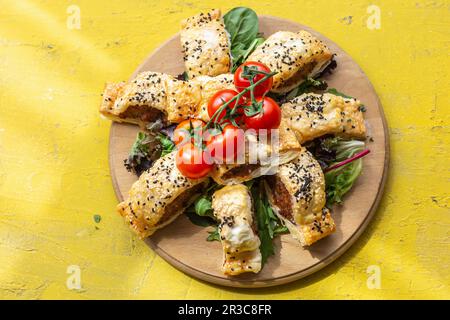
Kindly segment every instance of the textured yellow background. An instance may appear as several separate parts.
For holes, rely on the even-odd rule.
[[[275,15],[308,25],[340,44],[360,65],[374,84],[383,104],[388,122],[391,142],[391,168],[385,193],[376,217],[359,241],[336,262],[310,277],[285,286],[254,290],[238,290],[213,286],[188,277],[174,269],[133,236],[114,211],[116,203],[109,174],[107,154],[110,122],[100,119],[97,110],[104,82],[125,80],[151,51],[178,30],[180,19],[220,4],[213,1],[81,1],[0,1],[0,298],[229,298],[300,299],[313,298],[450,298],[449,174],[450,44],[450,1],[347,1],[329,0],[227,1],[220,7],[224,11],[244,3],[261,14]],[[80,265],[83,290],[68,290],[66,286],[68,265]],[[66,26],[67,6],[77,4],[81,10],[81,30],[69,30]],[[366,25],[367,8],[372,3],[381,8],[381,30],[369,30]],[[366,269],[370,264],[381,267],[381,290],[368,290]],[[102,220],[95,229],[93,214],[101,214]]]

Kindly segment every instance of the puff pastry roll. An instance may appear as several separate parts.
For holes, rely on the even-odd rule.
[[[129,191],[128,198],[117,206],[118,211],[140,238],[145,238],[151,235],[157,230],[165,226],[170,223],[186,209],[195,199],[195,195],[201,192],[207,178],[193,180],[185,177],[178,171],[175,160],[175,151],[155,161],[154,165],[141,175],[138,181],[135,182]]]
[[[247,131],[245,137],[246,141],[245,156],[243,163],[223,164],[215,166],[210,175],[216,183],[224,185],[240,183],[265,175],[270,175],[275,173],[278,165],[286,163],[296,158],[300,153],[302,149],[293,132],[287,125],[287,124],[282,118],[278,132],[278,141],[269,139],[265,141],[258,140],[257,135]]]
[[[203,13],[189,18],[182,21],[181,39],[181,43],[184,55],[185,66],[189,79],[202,75],[214,76],[230,72],[231,57],[230,50],[230,41],[228,33],[225,28],[220,10],[214,9],[207,13]]]
[[[308,246],[334,232],[335,230],[335,225],[328,209],[324,207],[326,202],[325,187],[325,181],[323,173],[319,164],[305,148],[298,158],[291,162],[280,166],[276,175],[271,176],[266,179],[267,185],[268,197],[274,211],[287,227],[293,237],[299,241],[304,246]]]
[[[366,131],[361,102],[353,98],[345,98],[328,93],[322,94],[307,93],[300,96],[282,105],[282,117],[294,133],[301,144],[327,134],[331,134],[345,138],[350,138],[365,139]]]
[[[259,249],[260,243],[259,237],[257,236],[256,223],[253,218],[253,208],[250,193],[247,187],[239,183],[238,185],[226,186],[213,194],[212,201],[212,207],[215,215],[219,222],[219,232],[224,253],[224,258],[222,268],[223,273],[229,275],[237,275],[246,272],[251,272],[258,273],[261,269],[261,254]]]
[[[332,60],[333,55],[324,43],[319,40],[306,31],[293,32],[283,31],[279,31],[269,37],[262,45],[258,46],[252,54],[248,57],[247,61],[258,61],[265,64],[273,71],[279,72],[273,78],[273,86],[271,91],[278,93],[284,93],[289,91],[296,87],[309,77],[314,77],[324,70]]]
[[[169,75],[155,72],[142,72],[135,79],[128,83],[107,84],[103,95],[103,99],[100,109],[100,113],[114,121],[138,124],[145,127],[145,124],[161,119],[166,122],[177,123],[188,118],[195,113],[201,97],[200,89],[195,85],[175,78]]]
[[[221,90],[226,89],[230,89],[235,90],[234,83],[234,78],[233,74],[223,74],[214,77],[206,76],[201,76],[197,77],[189,82],[200,88],[201,92],[201,100],[199,105],[197,108],[196,117],[206,122],[210,119],[208,112],[208,103],[214,94]]]

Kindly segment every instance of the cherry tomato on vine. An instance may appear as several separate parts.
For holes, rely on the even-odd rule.
[[[250,80],[244,77],[244,67],[252,67],[257,69],[255,70],[261,71],[266,73],[270,73],[272,71],[264,64],[259,62],[253,61],[248,61],[241,65],[236,71],[234,75],[234,83],[236,88],[238,92],[242,92],[242,91],[247,88],[251,85]],[[261,83],[254,88],[254,97],[261,97],[271,90],[273,82],[272,76],[266,80]],[[253,77],[253,83],[255,83],[263,78],[264,78],[264,74],[258,74]],[[249,90],[248,92],[243,95],[246,97],[250,97],[251,95]]]
[[[221,163],[232,163],[237,157],[240,152],[243,152],[245,147],[244,142],[244,134],[243,130],[233,125],[229,124],[223,128],[222,132],[218,134],[211,137],[207,144],[207,151],[216,162]]]
[[[235,90],[227,89],[217,91],[214,95],[209,101],[208,106],[208,114],[210,118],[222,107],[224,103],[228,102],[238,94]],[[214,118],[214,122],[219,123],[223,118],[226,114],[226,109],[233,109],[236,105],[236,103],[241,104],[243,99],[238,99],[238,101],[234,101],[229,104],[222,112]]]
[[[263,102],[261,113],[255,115],[250,117],[245,116],[244,121],[247,128],[258,130],[259,129],[266,129],[268,130],[272,129],[276,129],[279,127],[281,120],[281,110],[278,104],[272,99],[268,97],[258,98],[256,102]]]
[[[176,164],[178,169],[181,173],[184,176],[191,179],[198,179],[206,176],[211,170],[213,166],[212,161],[208,158],[207,154],[203,150],[192,143],[182,145],[177,152],[176,157]]]
[[[192,142],[194,138],[193,135],[194,133],[201,137],[202,135],[202,127],[206,124],[202,120],[198,119],[187,119],[178,124],[174,131],[173,137],[173,141],[177,146],[186,144],[188,142]]]

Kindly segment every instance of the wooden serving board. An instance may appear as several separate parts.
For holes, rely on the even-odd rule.
[[[387,127],[382,108],[376,93],[369,80],[354,60],[333,42],[308,27],[293,22],[270,16],[260,16],[260,30],[267,37],[277,31],[285,30],[290,31],[307,30],[326,43],[335,54],[338,65],[333,74],[325,78],[330,87],[360,99],[368,107],[365,116],[368,123],[368,132],[375,142],[367,142],[371,152],[364,160],[363,172],[351,192],[347,196],[343,206],[335,207],[332,212],[338,230],[332,235],[318,242],[308,249],[304,249],[287,234],[275,239],[276,253],[268,261],[259,274],[247,274],[236,277],[225,276],[221,273],[222,251],[220,242],[209,242],[205,240],[209,229],[194,225],[183,215],[170,225],[156,233],[146,241],[153,250],[173,266],[187,274],[203,280],[217,284],[236,287],[263,287],[284,284],[304,277],[322,268],[337,258],[353,244],[365,229],[373,216],[382,194],[388,167],[389,152]],[[123,200],[132,184],[137,178],[123,167],[123,163],[138,132],[138,127],[132,125],[113,123],[111,128],[109,153],[110,167],[113,184],[118,200]],[[153,52],[134,73],[132,79],[139,72],[151,70],[176,75],[184,71],[179,35],[177,34]]]

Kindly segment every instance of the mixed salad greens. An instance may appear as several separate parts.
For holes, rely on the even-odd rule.
[[[362,162],[359,158],[364,156],[365,142],[354,140],[349,141],[331,136],[325,136],[309,142],[306,147],[318,161],[324,171],[326,187],[327,207],[343,203],[345,194],[351,189],[362,170]],[[257,15],[252,9],[241,7],[233,9],[224,15],[224,21],[231,40],[232,72],[236,71],[247,58],[265,40],[259,32],[259,24]],[[126,168],[138,176],[144,171],[151,167],[152,163],[160,157],[172,152],[175,148],[173,136],[173,126],[165,129],[161,122],[157,122],[148,126],[146,132],[139,132],[127,158],[124,162]],[[273,212],[265,192],[263,178],[258,178],[245,183],[251,192],[254,203],[255,217],[261,242],[260,250],[263,264],[267,261],[268,257],[274,254],[273,240],[276,236],[288,232],[287,228],[283,225]],[[213,227],[208,233],[207,241],[220,241],[218,225],[213,213],[212,204],[212,195],[220,186],[210,179],[209,184],[205,190],[197,196],[193,204],[186,210],[186,214],[192,223],[204,227]],[[272,99],[281,104],[302,94],[312,92],[324,92],[329,85],[323,80],[309,78],[296,88],[284,95],[270,94]],[[337,66],[334,60],[322,73],[330,72]],[[350,97],[331,88],[327,92],[348,98]],[[186,72],[177,77],[186,81]],[[365,106],[360,110],[365,112]]]
[[[362,152],[365,148],[365,142],[357,140],[346,140],[336,137],[329,136],[316,139],[307,144],[306,147],[313,155],[319,163],[324,171],[326,188],[327,206],[329,207],[336,203],[342,204],[344,195],[349,191],[360,174],[362,170],[362,159],[357,159],[348,163],[343,163],[349,159]],[[341,162],[343,165],[338,167]],[[333,167],[333,170],[328,170]]]

